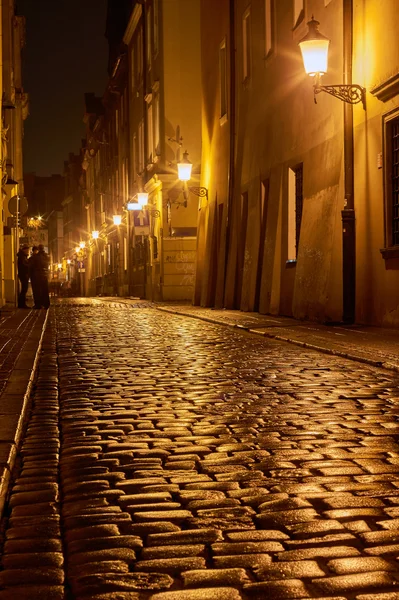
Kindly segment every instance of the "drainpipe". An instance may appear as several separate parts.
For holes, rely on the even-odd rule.
[[[344,207],[341,213],[342,219],[342,257],[343,263],[342,267],[343,281],[343,319],[344,323],[350,324],[355,322],[356,291],[356,236],[354,190],[354,152],[353,119],[353,105],[344,102],[344,192],[345,196]],[[352,0],[343,0],[343,54],[344,84],[352,84],[352,61],[353,7]]]
[[[235,109],[236,107],[236,63],[235,48],[236,44],[235,33],[235,0],[230,0],[229,5],[229,33],[230,43],[229,47],[230,65],[230,105],[229,128],[230,128],[229,153],[228,187],[227,204],[226,230],[225,253],[224,276],[223,303],[225,306],[225,301],[227,277],[227,271],[229,254],[234,195],[235,177],[235,141],[236,129],[235,125],[236,113]]]

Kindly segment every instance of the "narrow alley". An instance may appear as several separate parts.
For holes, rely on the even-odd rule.
[[[4,516],[0,600],[236,600],[322,598],[369,600],[397,600],[399,575],[399,447],[398,443],[399,379],[394,372],[327,355],[224,326],[156,310],[148,304],[132,304],[96,299],[60,300],[50,308],[32,400],[32,408]]]

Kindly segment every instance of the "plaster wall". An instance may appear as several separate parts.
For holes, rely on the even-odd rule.
[[[342,12],[340,3],[334,2],[326,6],[322,0],[307,3],[302,23],[293,29],[292,1],[285,0],[275,4],[273,51],[266,57],[264,47],[264,2],[254,0],[250,5],[251,49],[250,76],[244,79],[242,70],[243,58],[242,19],[249,6],[245,0],[235,2],[236,100],[233,204],[231,208],[230,232],[224,301],[225,306],[253,310],[258,304],[261,311],[312,319],[339,320],[342,310],[340,211],[343,207],[342,159],[343,111],[341,103],[325,94],[319,97],[317,107],[313,101],[312,83],[305,74],[297,43],[306,32],[306,22],[317,9],[317,19],[323,23],[323,33],[335,41],[331,53],[329,82],[342,79]],[[215,193],[226,198],[228,191],[228,128],[224,136],[218,120],[218,94],[214,92],[218,74],[216,56],[224,26],[227,31],[228,3],[219,3],[218,10],[204,0],[202,7],[203,36],[202,45],[203,81],[203,173],[207,172],[206,163],[210,162],[209,177],[210,205],[203,218],[201,235],[207,242],[196,278],[202,277],[203,292],[210,262],[209,249],[216,225],[211,208]],[[303,162],[303,211],[299,245],[296,264],[288,264],[288,170]],[[268,186],[266,236],[261,240],[261,188],[266,181]],[[243,229],[243,195],[248,198],[248,217]],[[226,231],[226,216],[224,212],[222,231]],[[263,262],[259,282],[259,266],[260,256]]]
[[[356,317],[358,322],[370,324],[399,327],[399,258],[384,258],[380,250],[388,246],[390,219],[385,217],[386,207],[391,201],[388,192],[384,190],[384,171],[388,169],[389,155],[385,152],[383,138],[383,120],[385,116],[399,109],[399,96],[395,88],[381,100],[373,90],[391,78],[398,79],[399,73],[399,46],[397,42],[397,25],[398,5],[396,0],[384,0],[384,4],[377,0],[360,0],[354,3],[354,67],[353,80],[367,89],[367,111],[362,111],[359,106],[355,112],[355,183],[356,195],[357,259],[357,296]]]

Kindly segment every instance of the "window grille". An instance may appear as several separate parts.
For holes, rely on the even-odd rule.
[[[391,158],[392,162],[391,184],[392,196],[392,245],[399,245],[399,119],[396,119],[392,124],[391,130],[392,134],[391,142],[392,154]]]
[[[298,253],[299,242],[301,225],[303,202],[303,163],[294,168],[295,180],[295,216],[296,226],[295,230],[296,234],[296,256]]]

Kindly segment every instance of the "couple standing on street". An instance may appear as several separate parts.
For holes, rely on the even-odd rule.
[[[18,277],[21,284],[21,288],[18,297],[18,308],[31,308],[26,305],[26,295],[28,288],[29,279],[30,279],[32,288],[34,303],[33,308],[38,309],[43,308],[47,309],[50,305],[48,281],[48,271],[49,259],[42,245],[32,247],[32,253],[29,258],[29,246],[25,243],[19,251],[17,255],[18,261]]]

